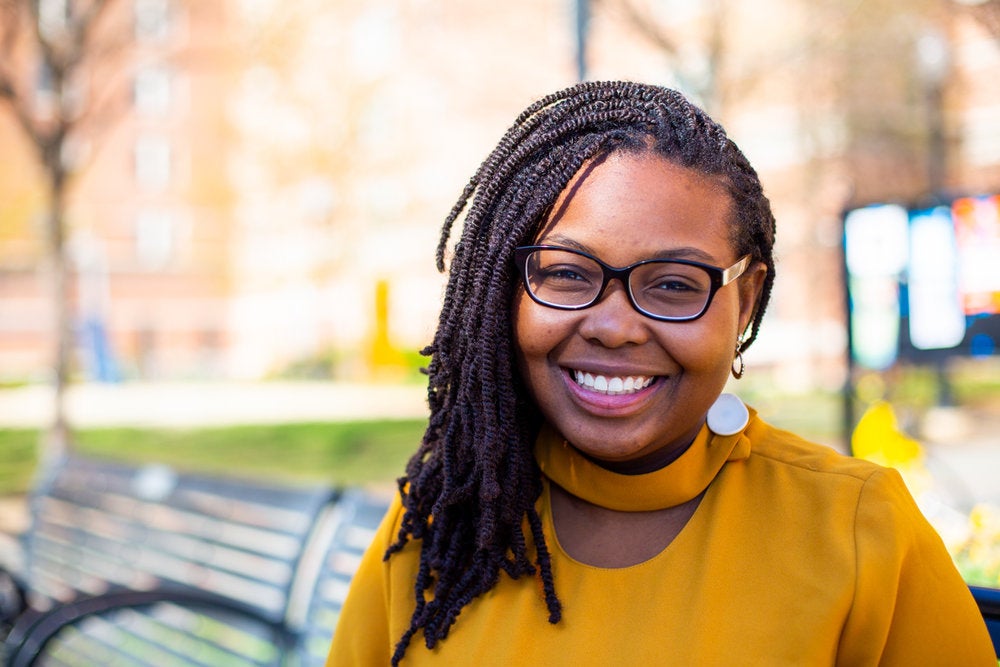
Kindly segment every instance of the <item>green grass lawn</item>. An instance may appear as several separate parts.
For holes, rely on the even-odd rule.
[[[29,487],[36,465],[36,455],[39,433],[35,430],[24,430],[0,429],[0,495],[8,495],[22,493]]]
[[[86,455],[135,463],[160,462],[185,470],[275,480],[325,481],[337,484],[392,484],[402,473],[409,457],[416,449],[424,432],[425,420],[383,420],[350,422],[239,426],[221,428],[167,429],[106,428],[81,430],[76,433],[76,450]],[[22,493],[30,487],[36,465],[39,431],[27,429],[0,429],[0,495]]]

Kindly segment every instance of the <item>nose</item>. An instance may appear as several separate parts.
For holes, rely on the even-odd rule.
[[[629,299],[625,286],[619,279],[611,280],[596,304],[580,312],[583,317],[578,329],[579,333],[588,340],[608,348],[615,348],[632,344],[637,345],[647,341],[650,333],[648,326],[651,320],[636,310]]]

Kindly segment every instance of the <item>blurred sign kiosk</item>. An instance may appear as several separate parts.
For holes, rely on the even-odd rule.
[[[900,363],[934,365],[939,371],[939,400],[950,401],[945,368],[948,359],[955,356],[977,357],[1000,354],[1000,195],[958,198],[929,207],[907,207],[896,204],[876,204],[848,210],[844,217],[844,253],[846,270],[849,371],[845,402],[845,423],[848,435],[855,422],[853,406],[858,371],[884,371]]]

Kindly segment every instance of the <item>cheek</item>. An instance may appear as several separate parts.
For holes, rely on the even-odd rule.
[[[730,353],[735,349],[735,337],[731,346],[728,342],[729,336],[723,336],[717,331],[700,327],[691,327],[680,334],[676,334],[662,342],[663,346],[688,375],[715,374],[727,369],[731,361]]]
[[[714,303],[707,314],[687,327],[682,326],[673,332],[668,348],[677,361],[690,373],[700,372],[727,376],[735,353],[739,311],[736,301],[731,303],[723,301]]]
[[[525,344],[530,344],[530,329],[529,314],[526,309],[530,300],[525,294],[522,288],[518,288],[513,298],[511,310],[513,339],[515,351],[519,364],[523,365],[523,358],[525,354]]]
[[[524,292],[522,287],[515,295],[512,310],[514,341],[519,363],[523,366],[526,361],[537,357],[546,355],[552,346],[552,342],[557,335],[550,317],[549,309],[543,308],[534,303]]]
[[[518,371],[525,386],[532,397],[537,397],[539,393],[539,367],[545,358],[545,350],[542,338],[539,334],[539,325],[535,322],[534,303],[524,294],[523,290],[519,290],[515,296],[512,308],[512,321],[515,353]]]

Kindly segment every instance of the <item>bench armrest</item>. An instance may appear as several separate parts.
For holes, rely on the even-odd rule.
[[[986,622],[997,656],[1000,657],[1000,589],[989,588],[974,586],[970,586],[973,595]]]
[[[19,618],[5,641],[6,664],[10,667],[29,667],[65,629],[73,627],[86,634],[83,624],[89,619],[109,616],[116,613],[139,612],[131,620],[134,626],[137,618],[147,617],[156,607],[179,609],[197,614],[203,618],[220,619],[229,626],[235,622],[273,648],[273,653],[278,659],[292,649],[296,640],[286,626],[263,617],[248,606],[241,605],[221,596],[189,590],[160,590],[147,591],[122,591],[78,599],[46,611],[29,610]],[[164,648],[172,653],[185,650],[175,645]],[[151,640],[152,633],[140,631],[144,639]],[[205,642],[212,643],[213,639],[207,638]],[[115,622],[116,627],[122,624]]]

